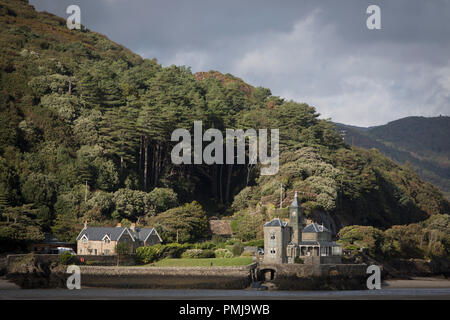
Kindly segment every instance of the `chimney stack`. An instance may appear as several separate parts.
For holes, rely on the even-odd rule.
[[[135,231],[136,224],[135,223],[131,223],[130,228],[132,231]]]
[[[119,222],[116,227],[121,227],[121,223]]]
[[[87,221],[85,221],[84,224],[84,229],[88,228],[87,227]]]

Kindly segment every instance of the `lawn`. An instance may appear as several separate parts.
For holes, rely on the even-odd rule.
[[[212,262],[212,266],[243,266],[248,265],[252,263],[252,257],[237,257],[233,258],[195,258],[163,259],[156,262],[147,266],[168,267],[210,267]]]

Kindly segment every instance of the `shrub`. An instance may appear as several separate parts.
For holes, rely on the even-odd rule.
[[[147,247],[149,246],[140,247],[136,249],[136,259],[138,263],[142,263],[145,264],[150,263],[160,258],[160,250],[161,245],[154,245],[154,246]]]
[[[182,254],[182,258],[201,258],[203,251],[204,250],[198,249],[188,249]]]
[[[217,258],[232,258],[233,256],[232,252],[226,249],[218,249],[214,251],[216,259]]]
[[[244,257],[249,257],[254,255],[252,251],[245,251],[240,255]]]
[[[236,257],[241,255],[244,249],[243,245],[240,243],[235,243],[232,248],[233,257],[234,256]]]
[[[204,250],[215,250],[216,248],[216,244],[212,242],[208,241],[209,242],[203,242],[196,245],[196,248]]]
[[[59,263],[63,265],[69,265],[74,263],[74,256],[68,251],[64,251],[59,257]]]
[[[304,262],[301,258],[297,257],[294,259],[294,262],[297,264],[304,264]]]
[[[161,247],[161,257],[164,258],[180,258],[183,252],[185,252],[188,248],[185,246],[178,243],[170,243]]]
[[[260,247],[264,247],[264,239],[261,239],[257,240],[253,240],[242,243],[245,245],[243,246],[251,246]]]
[[[201,255],[201,258],[215,258],[215,252],[213,250],[207,249],[205,251],[204,249]]]

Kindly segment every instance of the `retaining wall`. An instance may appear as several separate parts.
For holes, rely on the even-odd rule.
[[[334,290],[357,289],[365,289],[367,276],[366,272],[367,264],[323,264],[319,265],[305,264],[284,264],[280,265],[274,264],[261,264],[259,267],[259,276],[263,281],[267,281],[273,284],[277,289],[284,290]],[[272,275],[272,279],[267,277]]]
[[[154,288],[177,289],[183,288],[190,289],[243,289],[249,287],[251,283],[251,269],[257,268],[255,263],[254,265],[239,267],[103,267],[81,266],[81,280],[82,286],[95,287],[136,288]]]

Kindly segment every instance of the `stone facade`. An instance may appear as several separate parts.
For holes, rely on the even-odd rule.
[[[88,227],[86,223],[85,226],[78,236],[77,239],[77,255],[117,255],[116,249],[118,244],[121,243],[127,244],[130,253],[134,253],[136,249],[141,246],[148,246],[163,242],[154,228],[136,228],[134,224],[130,228],[126,228],[119,226],[110,228],[96,227]]]
[[[327,261],[333,261],[333,263],[340,263],[342,252],[340,245],[332,241],[330,231],[322,225],[312,223],[306,226],[305,220],[302,214],[302,210],[296,193],[293,201],[289,207],[289,224],[277,218],[276,218],[264,225],[264,263],[270,263],[279,264],[288,263],[293,264],[299,257],[304,263],[313,264],[329,263]]]

